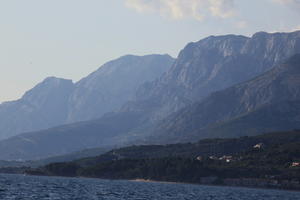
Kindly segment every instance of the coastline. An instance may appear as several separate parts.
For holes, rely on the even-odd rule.
[[[139,178],[137,179],[131,179],[126,181],[130,181],[134,182],[151,183],[155,183],[172,184],[186,184],[203,186],[216,187],[221,187],[238,188],[245,188],[254,189],[271,190],[281,190],[286,191],[299,192],[300,194],[300,189],[293,189],[283,188],[267,187],[251,186],[237,185],[233,185],[215,184],[206,184],[196,183],[182,182],[166,181],[162,181],[147,179],[143,179]],[[123,180],[125,179],[121,179],[119,180]]]
[[[289,187],[285,187],[273,186],[273,187],[269,185],[268,186],[256,185],[246,185],[240,184],[242,185],[219,184],[208,184],[199,183],[183,182],[165,181],[161,181],[157,180],[147,179],[138,178],[136,179],[130,179],[127,181],[138,182],[151,183],[155,183],[174,184],[189,184],[202,186],[223,187],[243,188],[262,189],[274,190],[278,190],[293,191],[300,192],[300,188],[294,189],[296,188]],[[119,180],[123,180],[125,179],[121,179]]]
[[[171,184],[186,184],[202,186],[219,187],[223,187],[242,188],[256,189],[271,190],[280,190],[298,192],[300,193],[300,188],[296,189],[292,188],[276,187],[265,187],[260,185],[255,186],[245,185],[238,185],[218,184],[205,184],[201,183],[185,182],[165,181],[156,180],[150,179],[144,179],[140,178],[132,179],[114,179],[95,177],[75,176],[63,176],[39,174],[40,175],[35,174],[23,173],[25,174],[19,173],[13,173],[15,174],[9,173],[0,173],[1,174],[28,176],[47,177],[69,178],[81,178],[105,180],[114,181],[128,181],[133,182],[148,183],[152,183]]]
[[[168,181],[160,181],[156,180],[146,179],[136,178],[138,179],[130,179],[127,181],[138,182],[155,183],[159,183],[174,184],[193,184],[191,183],[180,182]]]
[[[296,191],[300,191],[300,183],[290,180],[263,179],[259,178],[223,178],[215,176],[205,177],[201,177],[198,182],[192,181],[191,182],[185,181],[173,181],[144,178],[135,178],[131,179],[125,178],[113,178],[105,176],[104,177],[90,176],[83,176],[69,175],[71,176],[64,175],[60,175],[48,173],[41,171],[29,171],[25,172],[26,175],[49,176],[68,177],[87,178],[91,178],[111,180],[125,180],[134,182],[157,183],[180,184],[191,184],[211,186],[219,186],[236,187],[255,188],[268,189],[272,189]]]
[[[12,195],[19,194],[20,198],[26,198],[31,199],[32,194],[41,197],[49,198],[48,193],[53,191],[54,197],[64,197],[67,199],[78,199],[99,199],[97,198],[117,199],[178,199],[178,197],[185,199],[231,199],[252,199],[256,198],[261,199],[272,199],[276,200],[287,199],[293,200],[299,198],[300,193],[296,191],[276,190],[264,189],[258,188],[210,186],[195,184],[183,184],[155,183],[148,183],[152,180],[145,180],[148,182],[131,182],[127,180],[90,178],[83,178],[75,177],[71,178],[52,176],[31,176],[25,177],[18,175],[10,175],[0,174],[0,181],[3,185],[2,196],[3,198],[3,193]],[[78,194],[82,195],[78,198]]]

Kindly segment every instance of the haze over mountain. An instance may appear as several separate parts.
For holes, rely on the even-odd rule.
[[[64,121],[67,116],[68,109],[66,105],[68,105],[69,97],[75,88],[75,87],[71,80],[68,80],[52,77],[47,78],[32,89],[25,93],[21,99],[15,101],[2,103],[0,106],[0,139],[15,135],[15,134],[29,131],[42,129],[51,127],[56,126]]]
[[[73,122],[94,119],[100,117],[105,113],[117,110],[126,102],[133,99],[138,87],[144,83],[152,81],[161,76],[173,63],[174,59],[168,55],[150,55],[141,57],[128,55],[107,63],[105,64],[96,71],[85,78],[76,83],[74,92],[71,94],[69,102],[69,111],[67,119],[67,122]]]
[[[155,55],[139,56],[127,55],[107,63],[102,66],[96,71],[74,84],[69,80],[61,79],[53,77],[48,78],[29,91],[20,99],[16,101],[0,104],[0,140],[20,133],[44,129],[67,123],[98,118],[104,113],[116,110],[124,103],[133,98],[138,87],[142,84],[148,81],[152,81],[160,76],[170,67],[173,62],[173,58],[168,55]]]
[[[179,137],[188,140],[194,140],[194,132],[218,122],[231,119],[251,110],[257,109],[261,105],[280,101],[275,99],[285,94],[292,95],[299,87],[298,82],[288,78],[293,74],[297,77],[298,71],[291,66],[286,68],[278,67],[270,72],[263,74],[277,64],[281,63],[292,55],[300,52],[300,31],[291,33],[278,33],[270,34],[262,32],[256,34],[250,38],[242,36],[229,35],[225,36],[212,36],[195,43],[190,43],[183,49],[172,67],[156,81],[145,83],[138,89],[135,99],[126,104],[117,112],[107,114],[96,120],[62,126],[42,131],[23,134],[0,142],[0,159],[34,159],[63,154],[82,149],[105,146],[123,145],[144,138],[150,134],[154,134],[163,142],[171,143],[176,142]],[[255,80],[240,85],[236,85],[250,79]],[[187,106],[187,108],[173,115],[173,113]],[[228,100],[218,98],[219,93],[221,98],[229,96]],[[273,81],[272,74],[276,74],[277,79]],[[297,95],[291,100],[299,100]],[[188,138],[180,137],[187,133]],[[228,88],[234,85],[237,89]],[[153,133],[152,129],[159,131]],[[172,136],[166,141],[167,136]],[[244,84],[250,84],[247,88]],[[285,81],[282,85],[281,80]],[[171,117],[165,117],[171,114]],[[154,128],[158,125],[158,129]]]
[[[152,118],[156,118],[160,119],[177,110],[185,106],[200,100],[207,96],[211,93],[250,79],[269,70],[275,65],[281,62],[296,53],[300,53],[300,31],[289,33],[275,33],[271,34],[263,32],[259,32],[255,34],[250,38],[242,36],[231,35],[221,36],[212,36],[195,43],[188,44],[180,53],[174,64],[168,72],[158,80],[146,85],[138,90],[137,96],[136,100],[123,108],[123,110],[130,111],[147,109],[151,108]]]

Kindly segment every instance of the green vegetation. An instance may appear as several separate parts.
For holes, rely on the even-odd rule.
[[[293,166],[300,162],[300,131],[282,132],[269,134],[253,137],[243,137],[239,139],[216,139],[202,140],[197,143],[166,145],[136,146],[124,148],[112,151],[97,157],[89,158],[63,163],[53,163],[38,169],[26,171],[30,174],[36,174],[66,176],[79,176],[112,179],[146,179],[164,181],[215,184],[229,184],[234,185],[238,180],[240,185],[261,186],[261,183],[266,183],[262,186],[271,187],[295,189],[300,189],[300,166]],[[255,148],[253,147],[259,143],[259,147]]]

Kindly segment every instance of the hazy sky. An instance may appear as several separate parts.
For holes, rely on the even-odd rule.
[[[300,0],[0,0],[0,102],[19,98],[23,93],[48,76],[54,76],[72,79],[76,81],[95,70],[105,62],[126,54],[134,54],[141,55],[155,53],[167,53],[175,57],[185,44],[191,41],[197,41],[209,35],[230,34],[228,33],[251,35],[258,31],[291,31],[300,29]]]

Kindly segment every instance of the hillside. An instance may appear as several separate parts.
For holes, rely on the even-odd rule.
[[[33,160],[40,159],[67,154],[85,149],[96,147],[111,148],[114,141],[115,137],[131,130],[139,124],[143,123],[144,120],[139,113],[119,113],[118,115],[112,114],[108,114],[97,120],[83,122],[61,126],[41,131],[22,134],[0,141],[0,160]]]
[[[53,77],[47,78],[32,89],[25,93],[21,99],[11,102],[7,102],[0,104],[0,139],[4,139],[19,133],[35,130],[39,130],[50,127],[56,126],[62,123],[67,116],[67,107],[69,95],[72,93],[75,87],[71,80],[61,79]]]
[[[75,84],[75,90],[70,96],[69,101],[67,106],[69,110],[66,122],[70,123],[95,119],[100,117],[106,113],[119,110],[122,105],[128,101],[133,100],[136,92],[139,87],[145,83],[153,81],[158,78],[172,66],[174,59],[168,55],[155,55],[139,56],[127,55],[113,61],[108,62],[102,66],[96,71],[92,73]]]
[[[300,110],[300,54],[297,54],[271,70],[251,80],[212,94],[204,100],[183,109],[161,122],[159,126],[153,131],[153,140],[164,143],[170,141],[173,143],[180,141],[193,141],[196,139],[211,137],[233,137],[249,135],[256,135],[265,132],[300,128],[300,120],[299,122]]]
[[[259,143],[263,143],[265,146],[269,146],[281,144],[291,143],[296,142],[294,143],[300,142],[300,131],[298,130],[286,132],[288,131],[270,133],[257,136],[248,137],[246,136],[238,138],[229,138],[225,139],[221,138],[209,139],[203,139],[194,143],[183,143],[163,145],[149,145],[131,146],[118,149],[114,149],[108,152],[96,157],[92,157],[88,158],[80,159],[74,162],[81,166],[88,166],[104,162],[117,160],[130,159],[141,159],[158,158],[173,157],[196,158],[197,156],[201,156],[205,157],[212,156],[220,157],[224,155],[233,155],[245,152],[251,150],[253,146]]]
[[[127,55],[106,63],[97,70],[76,83],[72,83],[72,81],[53,77],[47,78],[32,89],[25,93],[21,99],[14,101],[0,104],[0,140],[22,133],[36,131],[53,127],[64,124],[71,123],[99,118],[105,113],[114,111],[119,109],[121,105],[128,101],[133,99],[138,87],[147,82],[152,81],[161,76],[172,64],[174,59],[168,55],[155,55],[139,56]]]
[[[285,132],[268,134],[254,137],[245,137],[237,139],[206,140],[200,141],[191,147],[187,144],[182,144],[162,146],[149,146],[131,147],[115,150],[98,157],[80,160],[67,163],[53,163],[37,169],[26,170],[30,174],[48,175],[69,176],[80,176],[111,179],[137,179],[167,181],[186,182],[202,184],[210,184],[261,187],[265,187],[291,189],[300,189],[300,178],[299,167],[296,163],[300,163],[300,142],[299,131],[293,131],[291,132]],[[225,151],[213,152],[212,149],[220,147],[228,146],[232,152],[228,153],[228,148],[224,148]],[[201,151],[201,146],[210,151]]]

